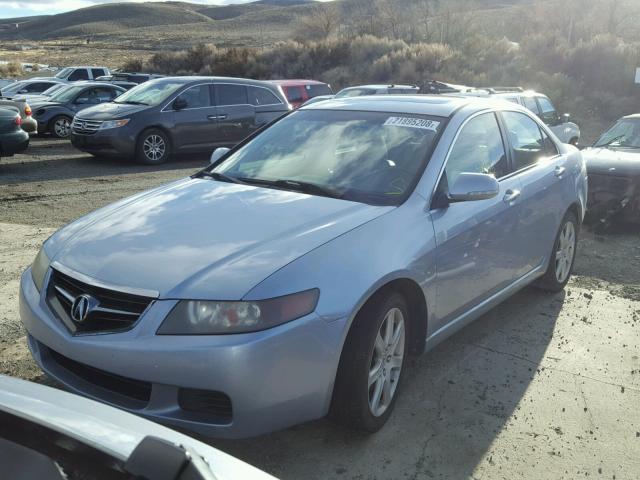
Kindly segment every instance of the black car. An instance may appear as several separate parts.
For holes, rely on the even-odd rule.
[[[76,113],[89,107],[111,101],[126,91],[124,88],[108,83],[86,81],[73,83],[67,87],[57,91],[47,99],[32,102],[31,107],[34,119],[38,122],[38,131],[42,133],[49,133],[58,138],[68,138],[71,124]]]
[[[251,133],[287,112],[291,109],[279,88],[269,83],[245,79],[218,77],[167,77],[148,81],[128,91],[113,102],[86,109],[74,119],[71,129],[71,142],[80,150],[99,156],[116,156],[133,158],[144,164],[158,164],[166,161],[172,153],[185,152],[210,152],[217,147],[235,145]]]
[[[623,117],[619,120],[598,139],[591,148],[583,150],[583,156],[586,162],[589,182],[588,219],[605,226],[614,221],[640,224],[640,114]]]
[[[29,134],[21,128],[22,121],[19,113],[16,108],[0,108],[0,156],[11,156],[24,150],[28,147],[29,141]]]

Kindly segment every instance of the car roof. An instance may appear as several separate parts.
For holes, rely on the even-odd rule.
[[[412,89],[418,89],[418,87],[414,85],[389,84],[388,84],[370,84],[366,85],[361,85],[344,88],[343,91],[362,88],[377,89],[399,88]]]
[[[232,81],[236,83],[243,83],[249,85],[256,85],[263,86],[270,83],[267,81],[263,81],[251,79],[231,77],[213,76],[170,76],[168,77],[163,77],[154,79],[149,81],[176,81],[186,85],[193,82],[200,82],[204,81],[211,82],[221,82]]]
[[[276,80],[269,80],[269,82],[282,86],[310,85],[326,85],[326,83],[319,81],[314,80],[296,79],[280,79]]]
[[[490,108],[509,106],[509,108],[520,109],[518,105],[499,100],[485,98],[442,95],[376,95],[357,97],[333,98],[301,107],[301,110],[346,110],[430,115],[444,117],[450,117],[461,108],[471,106],[478,111]]]

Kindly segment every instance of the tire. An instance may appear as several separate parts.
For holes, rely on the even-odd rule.
[[[150,165],[156,165],[164,163],[169,159],[170,153],[170,141],[168,137],[162,130],[153,128],[144,131],[140,136],[136,148],[136,161],[143,164]]]
[[[355,429],[372,433],[377,431],[386,423],[394,408],[403,374],[410,343],[410,319],[406,302],[403,296],[398,293],[392,293],[372,299],[365,305],[356,317],[347,337],[341,357],[333,394],[331,409],[331,417],[340,424]],[[386,328],[391,323],[391,337],[385,336]],[[395,342],[396,348],[392,349]]]
[[[71,131],[71,127],[72,119],[65,115],[60,115],[55,117],[49,122],[49,126],[48,131],[55,137],[61,139],[65,139],[69,138]]]
[[[570,211],[565,214],[555,239],[548,267],[543,277],[538,281],[537,286],[542,289],[551,292],[558,292],[564,289],[570,278],[575,260],[579,230],[579,225],[576,215]]]

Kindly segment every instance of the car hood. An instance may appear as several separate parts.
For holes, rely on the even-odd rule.
[[[389,211],[394,207],[379,207],[347,201],[280,190],[220,182],[208,179],[186,179],[150,192],[114,208],[96,212],[64,228],[55,235],[50,243],[55,252],[47,251],[51,259],[66,268],[106,284],[153,291],[163,298],[239,300],[258,283],[297,258],[342,234]]]
[[[640,150],[631,150],[619,149],[617,150],[605,148],[590,148],[582,151],[582,155],[586,162],[589,174],[605,174],[619,176],[633,176],[640,175]]]
[[[150,108],[149,106],[143,105],[135,105],[129,104],[108,102],[93,106],[83,109],[82,114],[82,119],[99,120],[104,120],[122,118]]]
[[[266,473],[213,447],[163,426],[140,417],[80,396],[49,387],[6,376],[0,374],[0,410],[60,433],[105,453],[121,461],[126,461],[139,443],[147,436],[153,436],[186,447],[195,452],[205,459],[216,478],[222,480],[242,479],[253,480],[277,480]]]
[[[57,106],[61,106],[62,104],[58,102],[53,102],[45,100],[38,100],[28,103],[34,112],[38,109],[52,107]]]

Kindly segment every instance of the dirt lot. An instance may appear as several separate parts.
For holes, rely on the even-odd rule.
[[[343,430],[323,420],[257,439],[213,444],[284,479],[357,479],[484,478],[489,479],[602,477],[636,479],[640,473],[640,232],[612,232],[602,237],[583,230],[575,276],[564,294],[549,295],[527,288],[426,355],[413,361],[395,412],[386,428],[375,436],[362,436]],[[187,175],[206,163],[206,158],[178,159],[162,167],[143,167],[122,162],[96,160],[74,151],[66,142],[36,138],[26,154],[0,161],[0,372],[46,382],[29,357],[16,309],[19,273],[31,262],[42,241],[56,228],[89,211],[124,196]]]

